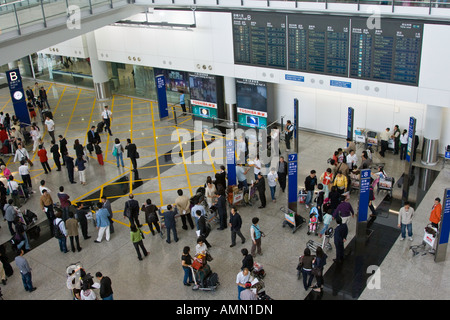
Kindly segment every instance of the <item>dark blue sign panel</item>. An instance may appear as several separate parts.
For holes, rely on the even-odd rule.
[[[370,169],[365,169],[361,171],[360,180],[360,193],[359,197],[358,218],[358,222],[362,222],[367,221],[368,208],[369,204],[370,184],[371,173]]]
[[[407,162],[411,162],[412,157],[413,145],[413,140],[415,136],[416,120],[414,117],[410,117],[408,133],[408,142],[407,147],[406,160]]]
[[[167,96],[166,91],[165,79],[164,75],[157,75],[155,78],[156,87],[157,91],[157,96],[159,109],[159,113],[160,119],[162,119],[168,117],[168,116]]]
[[[293,75],[289,74],[285,74],[285,80],[301,82],[304,82],[304,77],[302,76]]]
[[[443,209],[441,217],[441,227],[439,241],[439,245],[442,244],[448,243],[450,231],[450,188],[445,189],[445,197],[443,201]]]
[[[227,167],[227,171],[228,185],[235,185],[237,184],[236,173],[236,167],[235,146],[235,140],[233,139],[227,139],[226,142],[226,153]]]
[[[351,107],[349,107],[348,110],[348,115],[347,132],[347,139],[349,139],[353,140],[353,132],[354,114],[354,109]]]
[[[288,155],[288,203],[292,203],[297,201],[297,196],[298,174],[297,176],[298,168],[297,157],[299,156],[295,153]]]
[[[6,71],[7,79],[10,91],[11,98],[13,103],[15,114],[19,121],[23,124],[31,125],[30,117],[27,105],[26,99],[23,88],[20,73],[18,68],[13,70]]]
[[[450,151],[446,151],[445,154],[445,159],[450,159]]]
[[[334,80],[330,80],[330,86],[346,88],[351,88],[351,82],[342,81]]]

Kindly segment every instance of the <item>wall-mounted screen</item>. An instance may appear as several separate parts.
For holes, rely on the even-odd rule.
[[[218,118],[218,102],[217,85],[216,76],[206,74],[198,73],[190,73],[189,75],[190,101],[192,109],[192,113],[197,116],[204,118]]]
[[[266,83],[258,81],[243,79],[236,79],[236,90],[237,112],[238,123],[243,126],[266,129],[267,125],[267,88]]]
[[[182,71],[179,71],[163,69],[155,68],[155,74],[163,74],[165,78],[166,90],[168,91],[175,92],[179,92],[182,90],[186,92],[187,92],[188,87],[187,78],[187,73]]]

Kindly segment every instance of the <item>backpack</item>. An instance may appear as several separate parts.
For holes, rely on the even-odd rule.
[[[60,223],[64,221],[62,220],[60,220],[57,225],[54,222],[54,234],[55,238],[60,239],[65,238],[65,236],[61,230],[59,226]]]

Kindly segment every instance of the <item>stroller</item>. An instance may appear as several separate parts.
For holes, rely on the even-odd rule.
[[[313,252],[315,252],[316,251],[318,247],[320,247],[324,250],[332,250],[332,246],[329,240],[333,237],[334,231],[333,227],[329,227],[325,233],[323,239],[322,243],[317,242],[313,240],[309,240],[307,243],[307,247]]]

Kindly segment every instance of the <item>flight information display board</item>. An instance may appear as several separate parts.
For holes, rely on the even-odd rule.
[[[367,26],[367,19],[351,19],[351,34],[350,77],[371,80],[410,85],[418,85],[421,52],[423,32],[423,24],[419,23],[382,19],[380,29],[373,28],[369,29]]]
[[[367,27],[367,18],[305,14],[261,13],[232,12],[235,64],[275,68],[295,71],[400,84],[418,86],[423,32],[423,24],[410,20],[390,19],[382,18],[380,29]]]
[[[316,16],[308,15],[288,15],[288,50],[289,70],[334,75],[347,77],[348,73],[349,22],[349,18],[341,17],[325,17],[320,19]]]
[[[233,12],[233,28],[234,50],[235,62],[239,64],[286,69],[286,52],[287,48],[286,43],[286,15],[282,14],[247,13]]]

